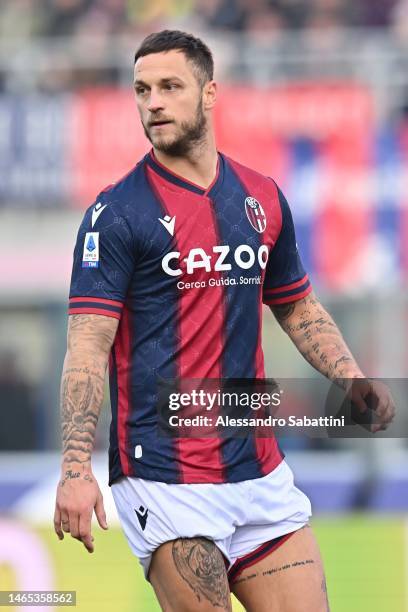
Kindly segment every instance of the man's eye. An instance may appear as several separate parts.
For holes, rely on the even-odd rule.
[[[179,85],[175,83],[169,83],[165,85],[165,88],[168,90],[174,90],[179,88]]]
[[[139,95],[143,95],[146,91],[146,88],[142,87],[137,87],[136,89],[136,93]]]

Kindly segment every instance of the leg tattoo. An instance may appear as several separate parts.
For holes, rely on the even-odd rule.
[[[178,539],[173,542],[172,551],[173,560],[180,575],[188,584],[195,593],[200,602],[202,597],[211,602],[214,607],[220,607],[226,610],[231,610],[231,605],[230,594],[226,576],[225,566],[220,552],[214,543],[204,538],[194,538],[190,539]]]

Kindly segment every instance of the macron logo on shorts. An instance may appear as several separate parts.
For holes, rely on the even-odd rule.
[[[146,525],[148,514],[148,509],[143,507],[144,506],[140,506],[138,510],[135,509],[135,512],[142,530],[144,531],[146,527]]]

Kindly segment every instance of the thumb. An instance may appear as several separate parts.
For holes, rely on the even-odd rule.
[[[108,527],[105,511],[103,503],[103,498],[100,492],[99,494],[96,501],[95,508],[95,514],[99,523],[100,527],[106,530]]]

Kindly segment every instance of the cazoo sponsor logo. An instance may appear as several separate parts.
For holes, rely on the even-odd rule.
[[[189,251],[188,256],[182,259],[186,265],[186,272],[189,276],[197,270],[202,269],[209,273],[214,272],[224,272],[232,270],[232,263],[228,263],[226,260],[231,253],[231,248],[227,245],[218,245],[213,247],[212,254],[207,254],[203,248],[194,248]],[[244,270],[249,270],[257,263],[261,269],[266,269],[269,252],[267,245],[261,245],[256,251],[248,245],[243,244],[238,246],[233,253],[233,262],[240,268]],[[175,277],[184,274],[180,267],[180,252],[175,251],[166,254],[162,260],[162,268],[167,275]]]

